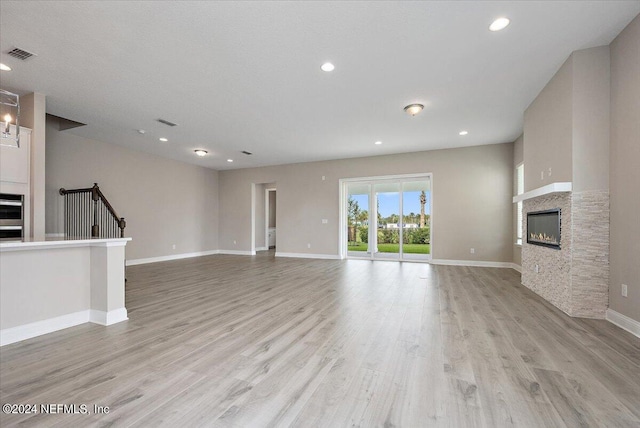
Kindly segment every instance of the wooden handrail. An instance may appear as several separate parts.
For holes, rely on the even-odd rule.
[[[62,188],[60,189],[59,190],[59,194],[62,195],[78,193],[92,192],[93,188],[78,189],[68,190]]]
[[[118,216],[111,204],[109,202],[96,184],[95,186],[97,193],[102,201],[105,205],[114,218],[119,219],[122,217]]]

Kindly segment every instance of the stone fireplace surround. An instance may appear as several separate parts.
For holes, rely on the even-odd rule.
[[[557,208],[561,209],[562,223],[561,250],[528,244],[525,239],[522,245],[522,284],[536,293],[569,315],[575,317],[604,319],[608,305],[609,267],[609,191],[583,191],[579,192],[565,191],[547,193],[534,191],[528,193],[532,196],[523,198],[523,230],[526,235],[526,220],[528,212],[539,211]]]

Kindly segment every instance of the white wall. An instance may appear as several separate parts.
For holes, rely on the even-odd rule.
[[[81,248],[65,248],[53,250],[30,250],[27,258],[21,251],[1,253],[3,267],[0,272],[0,329],[5,329],[90,309],[90,279],[91,254],[87,247]],[[40,265],[40,269],[33,268]]]
[[[126,218],[127,225],[124,233],[134,239],[126,247],[127,260],[132,260],[214,250],[218,249],[218,172],[213,170],[130,150],[116,145],[86,139],[58,129],[56,121],[47,121],[46,161],[47,215],[47,233],[63,233],[62,199],[57,190],[62,187],[69,189],[91,187],[95,181],[119,215]]]

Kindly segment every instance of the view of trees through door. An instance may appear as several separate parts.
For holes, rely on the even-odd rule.
[[[400,260],[426,260],[430,258],[431,250],[431,198],[430,177],[399,180],[374,180],[367,182],[346,183],[346,197],[347,257]]]

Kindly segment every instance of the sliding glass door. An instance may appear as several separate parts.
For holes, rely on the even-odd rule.
[[[372,251],[369,246],[369,235],[368,224],[369,226],[370,199],[371,185],[367,183],[354,183],[347,186],[346,228],[347,251],[347,256],[353,258],[370,258]]]
[[[430,259],[431,249],[431,201],[430,180],[420,180],[416,181],[407,181],[402,183],[403,233],[402,246],[401,250],[404,260],[426,260]]]
[[[387,260],[425,261],[431,258],[431,179],[429,175],[400,178],[382,178],[361,180],[349,180],[344,183],[343,191],[345,203],[343,222],[345,226],[344,236],[346,248],[346,256],[350,258],[359,258]]]
[[[396,260],[400,259],[401,250],[400,247],[402,231],[402,226],[400,217],[401,209],[401,201],[400,184],[396,182],[381,182],[373,185],[373,191],[376,204],[376,234],[377,248],[373,255],[376,259]]]

